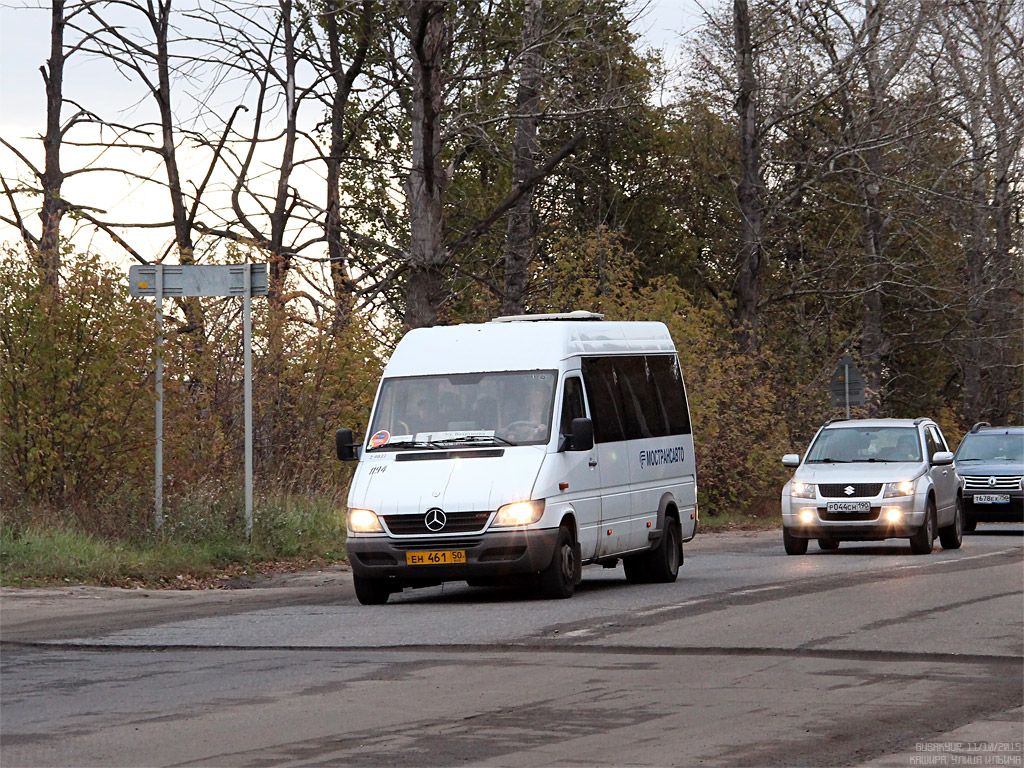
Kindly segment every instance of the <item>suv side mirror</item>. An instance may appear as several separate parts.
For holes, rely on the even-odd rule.
[[[574,418],[572,421],[572,430],[571,434],[567,435],[566,448],[570,451],[588,451],[594,448],[594,432],[592,420],[588,418]]]
[[[335,439],[337,456],[342,461],[357,461],[356,446],[353,441],[353,433],[351,429],[341,428],[336,431]]]
[[[794,468],[799,466],[800,462],[800,454],[785,454],[782,458],[782,462],[783,466],[788,467]]]
[[[953,463],[954,459],[954,454],[948,451],[936,451],[931,460],[932,465],[949,465]]]

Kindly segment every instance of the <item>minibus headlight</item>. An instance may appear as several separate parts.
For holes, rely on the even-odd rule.
[[[889,498],[907,496],[913,495],[915,491],[916,479],[914,480],[908,480],[904,481],[887,483],[885,487],[884,498]]]
[[[807,498],[812,499],[816,498],[816,488],[815,484],[811,484],[794,481],[791,487],[791,496],[798,498]]]
[[[376,514],[368,509],[351,508],[348,514],[348,529],[354,533],[383,533],[383,528]]]
[[[492,525],[497,526],[523,526],[535,523],[542,517],[545,507],[545,500],[536,500],[512,503],[500,507]]]

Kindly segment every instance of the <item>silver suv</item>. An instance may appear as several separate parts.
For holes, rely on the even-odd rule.
[[[827,422],[816,434],[802,463],[799,454],[784,455],[783,465],[797,469],[782,493],[783,538],[787,555],[806,554],[809,539],[817,539],[821,550],[835,550],[843,540],[866,541],[908,537],[914,554],[930,554],[937,531],[943,548],[955,549],[961,546],[964,518],[958,494],[958,482],[951,453],[938,425],[928,418],[912,419],[864,419]]]

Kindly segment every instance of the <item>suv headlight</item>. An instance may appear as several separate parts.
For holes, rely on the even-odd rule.
[[[884,498],[902,497],[914,495],[917,479],[916,479],[896,482],[890,482],[885,485]]]
[[[800,482],[793,482],[791,489],[791,496],[794,497],[799,498],[816,499],[816,485]]]
[[[505,527],[530,525],[540,520],[545,508],[545,500],[536,500],[511,503],[500,507],[491,526],[500,526]]]
[[[366,509],[353,508],[348,511],[348,529],[354,533],[383,533],[383,527],[377,515],[373,512]]]

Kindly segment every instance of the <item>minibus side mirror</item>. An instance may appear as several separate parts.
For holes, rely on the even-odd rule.
[[[572,430],[571,434],[567,435],[567,450],[579,452],[592,450],[594,446],[594,432],[592,420],[588,418],[574,418],[572,421]]]
[[[353,441],[353,433],[351,429],[341,428],[336,431],[335,439],[337,456],[342,461],[353,461],[357,460],[356,446]]]
[[[799,466],[800,462],[800,458],[799,454],[787,454],[783,456],[782,461],[783,466],[788,467],[795,467]]]

